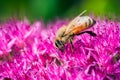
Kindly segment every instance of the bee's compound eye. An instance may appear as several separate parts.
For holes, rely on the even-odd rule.
[[[56,47],[58,47],[62,52],[64,48],[64,45],[62,41],[56,40],[55,43]]]
[[[59,40],[56,40],[55,43],[56,46],[59,47],[63,45],[63,42]]]
[[[59,47],[58,44],[59,46],[58,41],[59,40],[56,40],[55,43],[56,47]]]

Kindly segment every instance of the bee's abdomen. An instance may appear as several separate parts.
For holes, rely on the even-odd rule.
[[[86,21],[86,26],[89,27],[93,26],[96,22],[95,20],[89,17],[88,17]]]

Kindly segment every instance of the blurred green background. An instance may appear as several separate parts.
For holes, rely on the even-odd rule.
[[[3,20],[7,19],[11,17],[15,17],[20,19],[24,19],[22,18],[26,17],[31,21],[42,19],[43,21],[48,22],[56,19],[57,18],[63,19],[64,18],[71,18],[77,15],[83,11],[83,10],[87,10],[87,14],[94,13],[94,15],[100,16],[104,16],[111,17],[116,16],[116,17],[120,16],[120,0],[0,0],[0,20]]]

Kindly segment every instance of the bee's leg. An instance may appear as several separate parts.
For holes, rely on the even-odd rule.
[[[96,33],[95,33],[91,31],[86,31],[76,34],[79,35],[86,33],[90,34],[92,36],[96,36]]]
[[[84,31],[87,33],[91,35],[92,36],[97,36],[97,34],[92,31]]]
[[[70,43],[72,47],[73,49],[74,47],[72,41],[72,39],[70,39]]]
[[[71,49],[73,53],[74,47],[72,42],[73,40],[73,38],[70,38]]]

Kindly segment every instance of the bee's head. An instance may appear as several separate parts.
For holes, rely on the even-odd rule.
[[[64,42],[60,40],[56,39],[55,42],[55,46],[63,52],[64,50]]]

